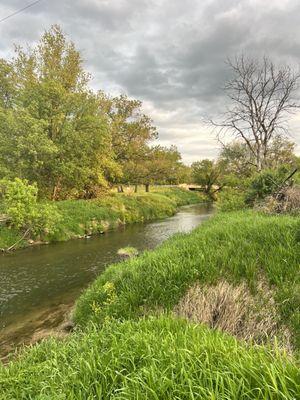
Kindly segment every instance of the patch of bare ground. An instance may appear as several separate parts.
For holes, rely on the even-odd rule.
[[[290,352],[292,351],[291,340],[291,335],[288,329],[279,322],[276,303],[271,289],[262,280],[258,285],[256,293],[252,294],[246,284],[242,283],[235,286],[225,281],[221,281],[217,284],[211,286],[196,284],[189,289],[174,310],[175,315],[199,323],[203,323],[214,329],[219,329],[232,335],[238,338],[260,344],[276,341],[280,347]]]

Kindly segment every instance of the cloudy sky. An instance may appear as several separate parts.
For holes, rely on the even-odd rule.
[[[277,62],[300,66],[300,0],[83,0],[41,0],[38,4],[15,16],[0,23],[0,57],[8,57],[12,54],[13,44],[34,44],[43,31],[53,24],[60,24],[82,53],[87,68],[93,75],[92,86],[96,89],[103,89],[113,94],[124,93],[143,101],[145,110],[153,119],[159,130],[160,142],[165,145],[176,144],[182,154],[184,161],[188,163],[205,157],[212,158],[217,155],[219,147],[211,130],[200,121],[221,110],[225,103],[221,87],[228,76],[228,69],[224,60],[242,52],[255,56],[267,55]],[[31,0],[0,0],[0,19],[29,4]],[[290,125],[292,138],[297,144],[297,151],[300,155],[300,114],[293,117]]]

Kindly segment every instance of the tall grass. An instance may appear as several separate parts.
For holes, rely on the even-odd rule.
[[[164,317],[138,321],[129,321],[122,324],[116,322],[106,323],[100,332],[95,326],[90,328],[83,334],[76,334],[63,343],[52,340],[43,343],[25,354],[22,359],[0,370],[1,400],[21,399],[49,400],[56,399],[80,400],[93,399],[123,399],[174,400],[207,399],[238,400],[297,399],[300,392],[300,373],[295,363],[284,355],[263,347],[249,347],[224,334],[182,321]]]
[[[212,285],[223,279],[234,284],[245,281],[254,294],[261,278],[272,288],[278,309],[279,323],[292,329],[296,348],[300,348],[300,271],[299,267],[300,253],[300,244],[297,238],[299,227],[299,219],[287,216],[271,217],[247,211],[218,215],[191,233],[177,235],[169,240],[154,252],[146,252],[141,257],[109,267],[78,300],[74,316],[77,323],[83,326],[90,321],[100,324],[109,316],[122,320],[139,317],[159,309],[171,310],[180,300],[188,288],[195,282]]]
[[[0,400],[33,399],[38,400],[57,399],[180,400],[196,399],[235,400],[295,400],[300,398],[300,381],[299,360],[278,349],[276,345],[259,346],[240,341],[220,331],[172,317],[169,313],[194,283],[212,285],[226,281],[233,285],[243,282],[247,289],[259,295],[258,287],[261,280],[274,295],[278,312],[278,323],[289,328],[293,332],[294,348],[299,350],[300,290],[300,243],[299,239],[300,219],[286,216],[268,216],[249,211],[219,214],[191,233],[176,235],[154,251],[145,253],[141,256],[109,267],[78,300],[74,316],[78,326],[76,331],[63,341],[51,339],[26,350],[21,356],[5,367],[0,367]]]

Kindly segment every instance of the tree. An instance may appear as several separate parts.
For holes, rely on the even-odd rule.
[[[81,56],[72,42],[68,42],[58,25],[45,32],[36,48],[25,51],[21,48],[17,48],[15,58],[9,63],[2,60],[0,64],[0,143],[1,147],[0,160],[0,174],[10,178],[19,177],[37,183],[42,195],[56,199],[70,196],[83,197],[92,197],[96,189],[107,184],[105,177],[107,170],[114,171],[115,165],[112,156],[108,120],[99,108],[99,98],[88,88],[89,76],[83,69]]]
[[[192,169],[192,175],[194,183],[196,183],[203,186],[204,192],[212,196],[216,191],[220,190],[221,186],[222,186],[220,181],[221,177],[221,170],[220,165],[216,162],[208,159],[204,159],[204,160],[193,163],[191,167]]]
[[[219,156],[218,162],[221,163],[225,174],[229,175],[230,174],[234,175],[240,179],[241,177],[246,178],[252,176],[256,169],[255,158],[253,154],[245,143],[241,141],[233,141],[223,147]],[[292,142],[277,135],[269,144],[269,149],[265,163],[265,168],[274,169],[278,169],[281,165],[290,166],[292,168],[296,167],[296,157],[294,152],[295,144]]]
[[[182,163],[180,154],[175,146],[166,147],[158,145],[153,147],[145,146],[141,152],[138,160],[134,161],[129,161],[124,168],[124,179],[129,183],[140,184],[144,184],[147,193],[151,184],[177,184],[182,177],[184,165]]]
[[[219,163],[221,163],[224,171],[227,175],[233,175],[239,178],[251,176],[255,167],[255,162],[253,154],[249,150],[247,146],[244,142],[240,141],[234,141],[230,143],[223,146],[218,159]]]
[[[234,77],[225,85],[225,91],[232,103],[229,109],[225,114],[221,122],[213,122],[214,125],[220,128],[219,138],[221,133],[228,132],[236,136],[239,140],[243,141],[254,158],[257,171],[260,171],[266,167],[267,161],[270,151],[270,143],[286,133],[286,122],[287,116],[297,108],[298,104],[294,99],[294,95],[297,88],[300,75],[292,71],[290,67],[276,67],[269,59],[265,58],[260,62],[248,59],[242,56],[228,62]]]
[[[125,95],[112,98],[101,92],[99,98],[100,109],[108,116],[111,139],[111,147],[114,159],[119,167],[119,173],[114,178],[120,183],[125,183],[136,182],[140,174],[134,172],[134,166],[142,163],[145,156],[146,148],[149,142],[157,137],[157,132],[150,118],[142,112],[142,103],[138,100],[130,99]]]

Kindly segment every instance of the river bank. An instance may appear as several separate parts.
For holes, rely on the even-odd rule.
[[[4,226],[0,224],[0,249],[6,249],[12,246],[15,249],[22,248],[38,244],[45,244],[83,238],[98,234],[102,234],[108,231],[130,223],[143,222],[166,217],[173,215],[180,206],[207,201],[207,198],[203,195],[178,188],[154,188],[151,193],[132,193],[124,194],[110,193],[96,199],[88,200],[66,200],[53,203],[59,215],[54,231],[49,234],[46,231],[42,236],[36,237],[31,237],[30,234],[23,238],[24,233],[13,228]]]
[[[3,399],[48,397],[53,398],[84,399],[88,397],[130,399],[134,398],[183,399],[193,394],[202,398],[291,399],[299,397],[299,291],[299,218],[284,216],[269,216],[248,211],[217,215],[189,234],[176,235],[154,251],[145,252],[140,257],[110,266],[77,301],[74,315],[77,331],[62,341],[51,339],[28,350],[20,358],[0,370],[0,383],[3,389]],[[205,322],[208,327],[204,327],[200,322]]]
[[[187,232],[196,227],[212,214],[214,208],[209,204],[197,204],[180,207],[174,216],[145,223],[129,224],[110,231],[103,235],[94,235],[88,239],[60,242],[47,246],[35,246],[0,256],[0,279],[1,283],[0,292],[0,357],[4,357],[20,345],[34,343],[43,337],[65,333],[60,327],[68,320],[70,312],[76,300],[82,292],[96,277],[103,272],[107,265],[124,260],[118,253],[118,249],[129,246],[133,246],[141,253],[146,250],[153,249],[174,234],[181,232]]]

